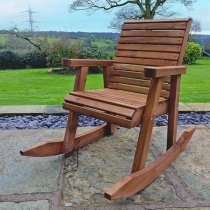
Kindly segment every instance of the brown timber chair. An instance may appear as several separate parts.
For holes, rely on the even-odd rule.
[[[105,197],[109,199],[115,199],[127,197],[143,189],[159,176],[181,152],[186,146],[189,140],[195,131],[195,127],[191,127],[184,131],[180,138],[176,142],[178,110],[181,74],[186,73],[186,67],[181,66],[192,20],[190,19],[174,19],[170,20],[160,20],[126,21],[122,27],[116,54],[115,60],[93,60],[63,59],[63,66],[70,67],[78,67],[75,82],[74,91],[69,94],[65,97],[63,105],[64,109],[70,110],[64,140],[54,141],[48,141],[34,146],[21,152],[22,155],[38,157],[56,155],[70,152],[98,139],[106,135],[110,135],[114,133],[115,125],[119,125],[128,128],[132,128],[141,124],[141,128],[134,158],[132,170],[131,174],[124,177],[105,193]],[[145,164],[150,143],[153,126],[155,117],[168,113],[167,151],[150,165],[145,167]],[[85,91],[85,83],[88,69],[93,66],[99,66],[103,67],[104,84],[104,89]],[[81,114],[89,115],[108,122],[81,135],[76,135],[76,131],[78,126],[78,119]]]

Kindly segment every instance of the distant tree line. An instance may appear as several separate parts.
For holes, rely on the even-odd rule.
[[[60,67],[62,58],[84,58],[107,59],[112,59],[112,57],[105,52],[111,51],[114,55],[115,45],[115,39],[109,45],[111,39],[98,38],[96,37],[92,38],[87,36],[82,38],[82,42],[79,41],[75,42],[75,39],[82,37],[72,38],[62,36],[54,37],[45,32],[31,33],[23,31],[19,31],[17,28],[13,28],[10,32],[2,31],[6,37],[6,41],[1,45],[2,42],[0,42],[0,69],[9,69],[30,68],[53,67]],[[99,47],[93,43],[101,41],[107,46]],[[56,33],[49,33],[52,34],[63,34],[55,32]],[[49,35],[44,37],[44,34]],[[104,33],[102,37],[105,37]],[[85,32],[82,34],[86,34]],[[96,35],[99,36],[99,34]]]

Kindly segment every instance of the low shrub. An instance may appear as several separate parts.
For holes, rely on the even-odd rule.
[[[78,51],[80,47],[81,46],[75,46],[71,45],[70,41],[68,39],[62,38],[50,44],[46,52],[47,65],[50,67],[60,67],[61,65],[62,58],[76,58],[77,56]]]
[[[193,42],[188,42],[187,44],[185,53],[184,58],[184,63],[187,64],[195,64],[197,59],[199,59],[201,57],[202,53],[202,49],[200,45]]]

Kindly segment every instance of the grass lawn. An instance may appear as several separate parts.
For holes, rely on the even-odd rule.
[[[202,103],[209,102],[210,104],[210,58],[205,58],[198,60],[196,64],[194,65],[189,65],[188,68],[187,74],[186,74],[182,76],[181,87],[181,95],[180,99],[182,102],[195,103]]]
[[[47,69],[28,69],[26,70],[4,70],[0,71],[0,105],[57,105],[62,103],[65,95],[72,90],[75,76],[71,75],[54,75],[48,73]],[[188,67],[188,73],[182,77],[181,90],[181,101],[195,103],[210,102],[210,59],[205,58],[198,61],[196,65],[192,65]],[[88,76],[86,89],[95,89],[103,87],[102,76],[101,74],[90,74]]]

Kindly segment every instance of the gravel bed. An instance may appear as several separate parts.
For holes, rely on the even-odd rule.
[[[28,129],[49,128],[64,128],[66,127],[67,115],[35,115],[37,116],[29,115],[16,115],[14,116],[0,116],[0,129],[2,130],[19,129]],[[184,125],[191,124],[197,125],[202,124],[210,124],[210,112],[200,113],[195,112],[191,112],[189,113],[180,113],[179,115],[179,119],[178,123],[179,125],[186,124]],[[79,119],[79,125],[80,127],[85,126],[97,126],[103,124],[103,121],[94,118],[81,115]],[[167,125],[168,119],[168,115],[164,115],[155,119],[155,126],[163,126]]]

